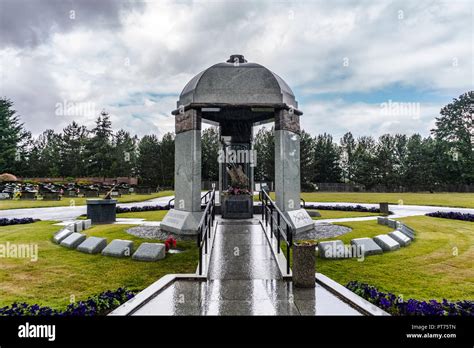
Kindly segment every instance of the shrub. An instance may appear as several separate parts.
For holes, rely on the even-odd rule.
[[[366,212],[373,213],[380,213],[380,209],[375,207],[369,208],[359,205],[353,206],[333,205],[335,206],[324,205],[320,205],[306,204],[305,209],[327,210],[340,211]],[[393,214],[393,212],[389,211],[389,214]]]
[[[22,224],[26,224],[33,223],[41,220],[38,219],[28,218],[15,218],[11,219],[5,218],[0,218],[0,226],[4,226]]]
[[[474,222],[474,214],[465,213],[457,212],[444,212],[436,211],[438,212],[429,213],[425,214],[426,216],[442,218],[459,220],[464,221]]]
[[[435,300],[423,301],[412,299],[404,300],[391,293],[380,292],[376,287],[355,281],[351,281],[345,286],[350,290],[370,302],[393,315],[410,316],[454,316],[452,315],[470,316],[474,316],[474,301],[467,300],[452,302],[445,299],[441,302]]]
[[[154,206],[147,206],[129,207],[131,208],[125,207],[116,207],[116,213],[120,213],[137,212],[156,211],[159,210],[167,210],[171,209],[166,205],[167,206],[161,206],[158,205]]]
[[[32,305],[25,303],[14,303],[10,306],[0,308],[0,316],[84,316],[105,315],[135,296],[136,293],[123,288],[118,288],[117,290],[113,291],[108,290],[97,295],[88,298],[87,300],[74,303],[68,305],[65,310],[59,310],[44,306],[40,306],[37,304]]]

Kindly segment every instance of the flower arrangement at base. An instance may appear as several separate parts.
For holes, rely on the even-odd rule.
[[[171,236],[169,236],[164,243],[165,245],[165,250],[168,251],[172,248],[176,248],[177,243],[175,238]]]
[[[251,194],[247,187],[249,186],[249,177],[245,174],[241,165],[230,164],[230,167],[227,167],[226,170],[229,175],[231,180],[231,184],[228,188],[224,193],[231,195],[249,195]]]

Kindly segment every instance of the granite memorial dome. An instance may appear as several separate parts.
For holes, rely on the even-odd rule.
[[[270,105],[285,104],[297,108],[297,103],[293,92],[286,82],[279,76],[260,64],[249,62],[241,55],[233,55],[225,62],[216,64],[199,73],[186,84],[178,100],[177,107],[189,105],[190,103],[219,105],[217,104],[248,105],[256,104],[261,105],[267,104]]]

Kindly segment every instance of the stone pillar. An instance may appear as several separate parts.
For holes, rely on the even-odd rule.
[[[202,215],[201,208],[201,118],[200,111],[192,109],[176,115],[175,121],[175,130],[176,134],[175,141],[175,195],[174,208],[169,211],[159,226],[162,230],[178,234],[196,234],[199,222]]]
[[[300,180],[300,134],[299,116],[286,110],[277,110],[275,116],[275,184],[276,204],[285,215],[294,228],[297,234],[307,231],[313,228],[314,222],[306,211],[300,207],[300,193],[301,189]]]

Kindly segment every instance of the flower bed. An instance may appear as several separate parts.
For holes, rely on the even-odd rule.
[[[359,205],[354,206],[332,205],[331,206],[327,205],[320,205],[306,204],[305,209],[327,210],[340,211],[366,212],[369,213],[381,213],[379,208],[369,208]],[[389,214],[393,214],[393,212],[389,211]]]
[[[118,288],[117,290],[113,291],[108,290],[97,295],[89,297],[87,300],[74,303],[68,305],[65,310],[58,310],[45,306],[43,307],[36,304],[32,305],[25,303],[14,303],[10,306],[0,308],[0,316],[84,316],[105,315],[135,296],[136,293],[123,288]]]
[[[465,221],[474,222],[474,214],[465,213],[457,212],[442,212],[438,211],[438,212],[429,213],[425,214],[426,216],[442,218],[458,220]]]
[[[27,218],[15,218],[11,219],[5,218],[0,218],[0,226],[5,226],[21,224],[28,224],[40,221],[39,219]]]
[[[150,206],[130,207],[131,208],[123,207],[116,207],[116,212],[117,214],[121,213],[138,212],[156,211],[159,210],[168,210],[171,208],[167,206],[168,205],[164,206],[154,205],[156,206]],[[173,206],[172,204],[171,209]]]
[[[474,301],[467,300],[452,302],[445,299],[441,302],[435,300],[423,301],[412,299],[405,300],[391,293],[379,292],[376,287],[355,281],[351,281],[346,286],[348,289],[384,310],[393,315],[408,316],[420,315],[421,316],[451,316],[455,315],[468,316],[474,316]]]

